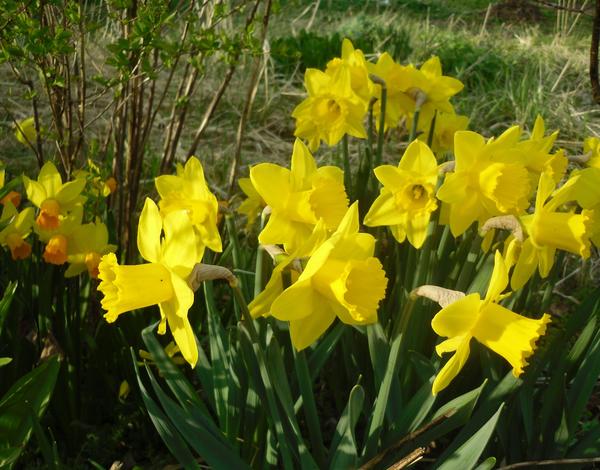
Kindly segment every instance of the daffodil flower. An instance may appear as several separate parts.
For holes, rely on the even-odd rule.
[[[99,221],[81,225],[76,228],[71,235],[71,240],[69,252],[67,259],[69,266],[65,273],[65,277],[73,277],[87,270],[91,278],[97,278],[99,273],[98,266],[103,255],[116,250],[116,245],[110,245],[108,242],[108,231],[106,225]]]
[[[342,51],[341,58],[335,58],[328,62],[326,70],[326,74],[333,76],[338,73],[341,68],[347,68],[350,73],[350,81],[352,89],[367,105],[373,92],[373,84],[369,78],[369,73],[366,60],[363,53],[360,49],[355,49],[352,43],[349,39],[345,38],[342,42]]]
[[[283,244],[288,253],[295,252],[311,234],[316,224],[322,217],[328,230],[335,230],[346,212],[348,202],[343,183],[343,173],[341,169],[331,166],[317,168],[315,160],[306,146],[298,138],[294,145],[290,170],[272,163],[262,163],[251,168],[250,177],[254,187],[271,210],[271,214],[267,224],[259,235],[259,242],[264,245],[273,244]]]
[[[523,243],[511,279],[511,286],[514,291],[521,288],[533,274],[537,267],[542,278],[547,277],[553,265],[556,250],[561,249],[579,255],[584,259],[590,256],[590,242],[589,238],[592,232],[592,226],[591,211],[584,210],[581,214],[559,212],[555,211],[560,203],[564,201],[560,198],[546,202],[554,190],[555,184],[553,177],[547,173],[541,173],[536,198],[534,213],[522,216],[520,220],[528,236]]]
[[[359,233],[358,204],[354,203],[348,210],[336,232],[315,251],[295,283],[283,291],[271,305],[271,314],[277,319],[289,322],[292,343],[297,350],[301,350],[309,346],[321,336],[337,317],[346,324],[362,325],[376,322],[378,305],[384,296],[387,282],[381,263],[374,256],[375,237],[365,233]]]
[[[385,129],[397,127],[403,117],[407,117],[412,112],[414,112],[414,101],[409,95],[405,93],[408,88],[409,78],[406,66],[396,63],[388,53],[383,53],[378,57],[377,64],[367,63],[370,72],[383,80],[386,85]],[[379,126],[381,109],[381,97],[382,89],[381,85],[376,84],[373,91],[373,95],[377,100],[373,107],[373,111],[376,121],[377,126]]]
[[[424,243],[431,214],[437,207],[437,202],[434,195],[438,174],[436,158],[426,144],[415,140],[408,146],[397,167],[386,165],[378,166],[374,171],[377,178],[384,186],[380,194],[371,207],[364,220],[364,224],[368,226],[390,226],[393,235],[400,244],[408,237],[410,243],[416,248],[420,248]]]
[[[450,151],[454,151],[454,136],[456,132],[466,130],[469,123],[469,117],[456,114],[456,113],[439,112],[436,115],[431,146],[432,151],[437,154]],[[418,135],[418,140],[427,141],[430,133],[431,121],[427,122],[422,119],[423,125],[418,127],[424,131]]]
[[[294,135],[308,140],[310,149],[314,152],[319,146],[322,139],[327,145],[332,146],[338,143],[346,133],[361,139],[366,138],[366,133],[363,123],[363,118],[367,110],[366,103],[352,90],[351,71],[346,67],[340,67],[333,76],[316,69],[306,69],[304,82],[308,92],[309,96],[294,109],[292,115],[296,120],[296,128]]]
[[[240,178],[238,181],[239,186],[247,197],[237,208],[237,212],[246,216],[247,222],[246,226],[247,228],[251,227],[258,216],[266,204],[258,192],[254,187],[250,178]]]
[[[18,124],[15,128],[15,137],[21,144],[26,145],[34,145],[36,140],[37,134],[35,127],[35,121],[34,117],[29,117],[17,123]]]
[[[584,154],[591,153],[590,158],[586,161],[587,166],[591,167],[600,168],[600,139],[597,137],[589,137],[584,140],[584,144],[583,149]]]
[[[86,182],[84,179],[77,179],[63,184],[62,179],[56,168],[52,162],[46,162],[40,170],[37,181],[31,180],[27,176],[23,176],[24,185],[26,190],[27,196],[32,203],[40,209],[36,222],[39,229],[46,230],[50,230],[57,229],[62,221],[69,212],[82,205],[85,199],[81,194]]]
[[[527,365],[527,358],[533,354],[536,342],[545,332],[550,319],[549,315],[545,314],[538,320],[527,318],[513,312],[498,303],[502,297],[502,293],[508,284],[508,270],[500,253],[496,251],[494,268],[485,298],[482,301],[478,292],[468,295],[448,305],[436,314],[432,321],[432,329],[440,336],[449,338],[436,346],[436,352],[440,355],[450,352],[455,352],[435,378],[431,391],[435,395],[448,386],[451,381],[456,377],[466,362],[469,355],[471,338],[474,338],[482,344],[506,359],[512,367],[514,377],[520,376]]]
[[[30,256],[31,252],[31,245],[25,240],[31,231],[34,220],[34,208],[28,207],[18,213],[15,207],[10,203],[5,204],[0,218],[0,222],[11,221],[6,227],[0,231],[0,245],[10,248],[12,260],[24,259]]]
[[[545,124],[543,118],[538,115],[535,122],[530,138],[518,143],[516,147],[521,150],[525,158],[524,163],[530,174],[530,183],[532,189],[536,187],[540,175],[545,172],[551,175],[557,185],[564,175],[568,164],[568,160],[564,155],[564,151],[560,150],[554,154],[549,153],[558,135],[558,131],[553,132],[550,136],[545,136]]]
[[[451,232],[455,237],[461,235],[475,221],[482,223],[489,218],[499,215],[511,214],[518,215],[528,207],[529,177],[523,162],[522,152],[515,148],[521,132],[517,126],[509,129],[497,139],[485,140],[481,135],[470,131],[460,131],[455,133],[455,165],[453,173],[447,173],[444,182],[438,191],[437,198],[449,204],[449,221]]]
[[[195,367],[198,357],[197,345],[187,314],[194,300],[194,294],[187,281],[198,258],[194,229],[186,211],[175,211],[168,213],[162,220],[157,206],[152,200],[146,199],[139,222],[137,243],[141,256],[149,263],[138,265],[119,265],[114,254],[110,253],[103,256],[99,265],[99,277],[101,281],[98,288],[104,295],[101,305],[107,312],[104,316],[108,322],[113,322],[124,312],[158,304],[161,314],[161,319],[158,332],[164,335],[167,323],[183,356],[191,366]],[[160,235],[164,229],[164,238]]]
[[[262,292],[257,296],[253,300],[249,305],[249,310],[253,318],[269,315],[272,303],[287,287],[284,281],[284,272],[288,271],[290,275],[288,279],[292,284],[298,280],[300,269],[292,269],[294,263],[302,258],[312,255],[317,248],[328,239],[328,233],[322,218],[311,234],[299,248],[295,252],[289,253],[281,253],[274,257],[275,264],[270,278]]]
[[[584,209],[591,219],[591,226],[589,226],[589,238],[595,246],[600,246],[600,167],[589,167],[584,169],[572,172],[569,178],[562,187],[555,191],[552,198],[555,206],[563,204],[569,201],[576,201],[579,206]]]
[[[162,175],[155,179],[156,188],[161,198],[159,205],[162,214],[166,216],[172,212],[184,210],[188,215],[195,232],[197,241],[197,253],[199,258],[194,261],[199,262],[203,255],[205,246],[216,252],[222,252],[222,242],[217,227],[218,201],[209,189],[205,179],[202,165],[196,157],[191,157],[184,166],[177,164],[177,175]]]

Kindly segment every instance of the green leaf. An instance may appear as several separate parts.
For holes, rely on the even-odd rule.
[[[474,434],[463,444],[450,455],[440,461],[436,462],[435,468],[442,470],[453,470],[459,468],[474,468],[477,462],[480,457],[493,433],[504,405],[502,403],[495,414]]]
[[[358,452],[355,434],[355,428],[364,404],[365,393],[363,389],[360,385],[355,385],[350,392],[347,404],[338,422],[330,448],[330,463],[329,467],[331,470],[357,467]]]
[[[140,377],[135,355],[133,349],[131,349],[131,355],[138,384],[147,412],[159,435],[171,453],[184,468],[200,469],[199,465],[195,460],[188,447],[173,425],[147,391]]]
[[[4,366],[8,364],[12,361],[12,358],[8,357],[0,357],[0,367]]]
[[[249,468],[238,456],[235,449],[227,442],[222,439],[215,438],[210,429],[205,428],[202,421],[198,421],[181,407],[176,404],[161,388],[148,366],[146,364],[146,371],[150,379],[152,386],[168,417],[179,432],[188,443],[208,464],[214,468],[231,468],[240,469]]]
[[[343,323],[337,322],[335,326],[321,339],[308,360],[309,364],[309,369],[311,373],[311,380],[315,381],[322,368],[332,353],[337,343],[342,336],[346,328]]]
[[[496,458],[494,457],[489,457],[483,462],[474,469],[475,470],[489,470],[493,469],[496,463]]]
[[[155,323],[142,330],[142,338],[154,361],[172,392],[184,408],[194,407],[200,409],[206,416],[210,415],[204,404],[199,398],[195,391],[189,382],[178,368],[165,352],[162,346],[158,341],[153,332],[159,323]]]
[[[400,420],[395,427],[394,432],[403,435],[411,432],[418,428],[428,415],[436,400],[436,396],[431,393],[433,380],[432,376],[430,380],[423,384],[417,392],[405,406]]]
[[[5,289],[3,297],[0,301],[0,334],[2,334],[3,326],[5,320],[7,316],[18,285],[18,283],[11,281]]]
[[[584,358],[582,363],[574,379],[567,396],[567,412],[568,416],[567,421],[569,432],[571,436],[575,433],[578,423],[585,409],[586,405],[600,375],[600,331],[598,331],[594,340],[593,344]]]
[[[487,382],[483,382],[481,386],[462,395],[453,399],[438,409],[431,418],[427,421],[427,425],[432,427],[411,441],[401,447],[397,455],[404,456],[417,447],[426,445],[448,434],[468,422],[483,390]],[[401,438],[404,438],[402,434],[393,433],[386,442],[385,447],[390,447]],[[440,423],[432,426],[437,420]]]
[[[29,439],[34,427],[33,414],[39,419],[43,416],[52,395],[60,367],[57,356],[53,356],[41,365],[21,378],[9,389],[0,402],[0,468],[11,467],[19,456]]]

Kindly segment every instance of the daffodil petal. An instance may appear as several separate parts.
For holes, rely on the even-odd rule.
[[[466,362],[468,358],[470,350],[469,344],[471,337],[467,336],[457,349],[455,353],[448,361],[440,371],[434,380],[432,387],[432,393],[435,395],[448,386],[452,380],[456,377]]]
[[[36,181],[32,180],[23,174],[23,182],[26,192],[28,198],[36,207],[40,207],[41,205],[48,196],[46,190],[43,185]]]
[[[162,257],[162,261],[180,276],[184,278],[188,276],[195,264],[201,261],[197,256],[196,243],[196,237],[188,215],[186,211],[178,211],[167,214],[164,218],[163,223],[165,236]]]
[[[436,314],[431,323],[433,330],[440,336],[446,337],[463,336],[469,333],[469,332],[477,320],[481,303],[479,294],[475,293],[466,296],[452,303],[441,310]]]
[[[505,262],[500,252],[495,251],[494,267],[487,292],[485,300],[493,302],[497,300],[508,284],[508,270]]]
[[[59,203],[64,204],[68,204],[72,202],[80,195],[84,188],[86,183],[86,179],[74,179],[76,180],[65,183],[56,194],[55,198]]]
[[[324,306],[329,302],[313,289],[310,279],[302,280],[299,279],[296,283],[284,290],[271,305],[271,314],[276,318],[283,321],[288,321],[304,319],[310,316],[317,316],[323,312]]]
[[[293,346],[299,351],[304,349],[316,341],[329,327],[335,319],[335,315],[332,310],[328,311],[323,309],[305,318],[290,322],[290,335]]]
[[[162,219],[158,208],[154,202],[150,199],[146,198],[140,217],[138,226],[137,241],[138,249],[142,257],[146,260],[153,263],[158,262],[160,255],[160,237],[162,229]]]

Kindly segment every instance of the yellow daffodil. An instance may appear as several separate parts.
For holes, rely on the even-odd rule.
[[[254,187],[250,178],[240,178],[238,181],[239,186],[247,197],[237,208],[237,212],[246,216],[247,222],[246,228],[251,227],[258,216],[266,205],[266,204]]]
[[[584,154],[590,153],[591,154],[586,164],[591,167],[600,168],[600,139],[596,137],[589,137],[584,140],[584,144],[583,149]]]
[[[156,188],[161,198],[159,205],[163,217],[174,211],[185,210],[190,219],[197,238],[197,252],[199,257],[196,262],[201,261],[205,246],[216,252],[222,252],[222,243],[217,226],[218,204],[216,197],[211,193],[205,179],[202,165],[196,157],[191,157],[184,166],[177,164],[177,175],[162,175],[155,179]]]
[[[12,260],[24,259],[30,256],[31,252],[31,245],[25,239],[31,231],[32,226],[34,222],[34,209],[29,206],[18,214],[15,207],[9,202],[4,205],[0,222],[6,222],[10,220],[9,224],[5,228],[0,231],[0,245],[10,248]]]
[[[469,122],[469,117],[452,113],[440,112],[436,114],[431,150],[436,153],[442,153],[450,151],[454,151],[454,136],[457,131],[462,131],[467,129]],[[424,119],[419,126],[422,131],[419,135],[418,140],[427,141],[430,131],[431,121],[426,123]]]
[[[68,212],[74,210],[77,206],[81,206],[85,199],[81,194],[85,184],[85,179],[78,179],[62,184],[62,179],[56,168],[52,162],[46,162],[40,170],[37,181],[31,180],[27,176],[23,176],[24,185],[26,190],[27,196],[32,203],[40,209],[36,222],[37,226],[43,230],[52,230],[58,228],[62,220],[66,217]]]
[[[586,210],[579,214],[560,212],[556,211],[559,203],[559,199],[546,202],[554,190],[555,186],[553,177],[547,173],[542,173],[537,190],[534,213],[519,217],[528,237],[522,244],[519,256],[515,266],[511,280],[511,286],[514,291],[521,288],[533,274],[537,267],[542,278],[547,277],[554,263],[554,258],[557,248],[588,258],[590,254],[590,242],[589,238],[592,232],[592,225],[591,212]]]
[[[323,219],[328,230],[335,230],[345,214],[348,202],[343,183],[343,173],[341,169],[331,166],[317,168],[315,160],[306,146],[298,138],[294,145],[290,170],[271,163],[262,163],[251,168],[250,175],[253,186],[271,210],[269,221],[259,236],[259,243],[264,244],[283,244],[288,253],[294,252],[312,232],[319,219]]]
[[[591,220],[591,224],[589,232],[589,238],[595,246],[600,246],[600,167],[591,167],[572,172],[569,178],[562,187],[557,190],[553,195],[554,206],[557,206],[569,201],[577,201],[580,207],[587,211],[586,214],[590,215]]]
[[[15,136],[18,141],[24,145],[34,145],[36,141],[36,137],[37,135],[35,127],[35,122],[34,117],[29,117],[17,123],[15,127]]]
[[[437,163],[435,157],[425,143],[415,141],[410,144],[397,167],[386,165],[375,168],[374,172],[377,178],[384,186],[379,196],[374,202],[364,220],[366,226],[390,226],[393,235],[399,243],[403,242],[407,236],[410,243],[416,248],[420,248],[424,243],[431,214],[437,207],[437,202],[434,195],[438,176]]]
[[[290,283],[296,282],[301,271],[301,266],[294,267],[294,264],[300,264],[300,259],[312,255],[317,248],[328,239],[328,233],[322,218],[314,229],[312,233],[296,251],[291,253],[284,252],[276,255],[274,258],[275,265],[270,278],[267,284],[261,293],[253,299],[249,306],[250,313],[255,318],[262,316],[267,316],[270,312],[271,306],[273,302],[287,287],[284,281],[284,271],[289,273],[288,279]]]
[[[5,196],[0,199],[0,204],[5,205],[9,202],[16,208],[20,207],[21,199],[21,194],[11,189]],[[0,172],[0,189],[4,187],[5,181],[5,169],[1,167]]]
[[[448,386],[451,381],[456,377],[466,362],[470,351],[470,343],[473,338],[506,359],[512,367],[513,376],[519,377],[527,364],[527,358],[533,354],[536,342],[545,332],[550,319],[549,315],[545,314],[538,320],[530,319],[517,314],[502,306],[497,302],[502,298],[501,294],[508,285],[508,270],[500,253],[496,251],[494,268],[485,298],[483,301],[478,293],[468,295],[448,305],[435,315],[432,321],[432,329],[440,336],[449,338],[437,345],[436,351],[440,356],[444,353],[455,352],[438,374],[433,383],[432,392],[435,395]]]
[[[346,67],[341,67],[335,74],[331,75],[316,69],[306,69],[304,82],[308,92],[309,96],[294,109],[292,115],[296,120],[295,136],[308,140],[311,150],[316,150],[319,146],[322,139],[327,145],[332,146],[338,143],[345,134],[360,138],[366,138],[366,132],[362,122],[367,109],[365,102],[352,90],[351,71]]]
[[[568,164],[568,161],[562,150],[554,154],[549,154],[558,135],[558,130],[548,136],[545,136],[545,124],[543,118],[538,115],[535,122],[530,138],[518,143],[517,148],[521,150],[525,158],[524,163],[530,174],[530,181],[532,189],[536,187],[539,178],[541,173],[545,172],[551,175],[557,185],[564,175]]]
[[[108,231],[105,225],[99,221],[93,223],[84,224],[76,227],[72,234],[67,259],[69,263],[69,267],[65,273],[65,277],[73,277],[87,270],[91,278],[97,278],[99,273],[98,266],[103,255],[116,250],[116,245],[112,245],[108,244]]]
[[[516,126],[509,129],[497,139],[485,140],[481,135],[470,131],[460,131],[455,133],[455,165],[453,173],[447,173],[444,181],[437,194],[437,198],[449,204],[449,221],[451,232],[455,237],[461,235],[475,221],[482,222],[494,216],[506,214],[520,214],[528,207],[529,179],[527,170],[523,164],[522,152],[514,147],[520,135],[520,129]]]
[[[412,115],[418,108],[420,112],[419,122],[418,126],[429,127],[436,112],[454,113],[454,109],[449,100],[453,96],[462,90],[464,86],[460,81],[452,77],[442,75],[442,69],[440,60],[436,55],[429,59],[418,69],[411,64],[407,67],[406,72],[407,77],[405,94],[410,97],[412,102],[410,112]],[[411,115],[407,121],[409,129],[412,125],[412,116]]]
[[[381,263],[373,256],[375,241],[373,236],[363,233],[359,233],[358,204],[354,203],[348,210],[337,231],[314,252],[296,282],[282,292],[272,304],[270,313],[277,319],[290,322],[290,332],[292,343],[296,349],[301,350],[309,346],[321,336],[337,317],[346,324],[362,325],[376,322],[378,305],[384,296],[387,282]]]
[[[342,53],[341,58],[335,58],[328,62],[326,72],[328,75],[335,76],[343,68],[347,68],[350,73],[350,81],[352,90],[368,105],[373,89],[373,84],[369,78],[369,72],[367,66],[367,62],[362,51],[354,48],[353,44],[349,39],[345,38],[342,43]]]
[[[414,100],[407,94],[409,79],[407,67],[397,64],[387,52],[380,55],[376,64],[368,64],[369,72],[384,80],[386,87],[386,101],[385,124],[385,129],[397,127],[402,118],[407,116],[414,111]],[[379,126],[381,109],[381,85],[376,84],[374,88],[374,96],[377,100],[373,107],[373,111],[376,121],[377,126]]]
[[[137,243],[141,256],[149,263],[138,265],[119,265],[114,254],[110,253],[103,256],[99,265],[99,277],[101,281],[98,288],[104,295],[101,304],[107,312],[104,317],[109,322],[113,322],[124,312],[158,304],[161,314],[161,321],[158,332],[164,335],[167,323],[175,340],[187,362],[194,368],[198,358],[198,351],[193,332],[187,316],[188,311],[194,301],[194,293],[186,281],[198,259],[194,229],[186,211],[171,211],[162,219],[157,206],[152,200],[146,199],[139,222]],[[164,229],[164,238],[160,235]]]
[[[67,261],[67,257],[68,241],[66,236],[59,233],[51,236],[46,245],[44,250],[43,257],[44,261],[50,264],[58,265],[62,265]]]

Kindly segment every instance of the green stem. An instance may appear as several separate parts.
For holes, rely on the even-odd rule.
[[[420,111],[420,107],[416,108],[414,114],[413,118],[412,125],[409,137],[409,143],[413,142],[416,138],[417,134],[417,128],[419,120]]]
[[[412,313],[416,299],[410,294],[404,305],[400,320],[397,324],[392,335],[393,339],[383,380],[376,399],[375,405],[367,435],[368,436],[363,455],[365,457],[369,457],[375,454],[377,450],[382,430],[386,407],[388,402],[393,379],[398,366],[398,360],[404,351],[405,341],[404,341],[406,329]]]
[[[385,120],[387,101],[387,87],[386,83],[382,78],[377,76],[373,74],[368,75],[372,81],[377,84],[381,86],[380,111],[378,137],[377,147],[375,156],[374,167],[380,166],[382,160],[382,156],[384,143],[385,131]]]
[[[312,449],[318,464],[321,468],[325,468],[326,460],[325,449],[323,445],[323,439],[312,385],[313,385],[309,371],[304,351],[296,351],[294,347],[291,348],[294,354],[294,362],[297,376],[303,401],[303,406],[309,433]]]
[[[465,261],[456,285],[456,290],[461,291],[466,293],[473,280],[473,273],[478,260],[478,258],[481,252],[481,245],[482,239],[480,236],[476,235],[473,241],[470,249]]]
[[[433,140],[437,116],[437,110],[436,110],[432,119],[431,123],[427,140],[427,146],[431,148]]]
[[[264,254],[264,249],[259,245],[257,251],[255,269],[254,293],[254,297],[258,296],[262,292],[263,288],[263,276]],[[264,228],[267,215],[264,210],[261,214],[260,227],[261,232]]]

